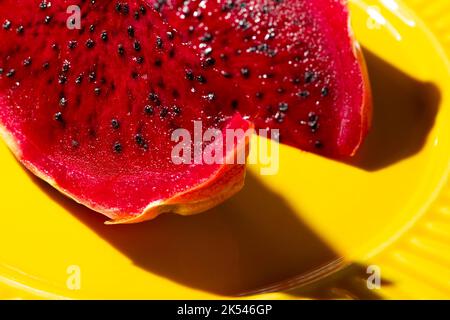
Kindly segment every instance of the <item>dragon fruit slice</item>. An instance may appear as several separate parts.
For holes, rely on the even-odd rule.
[[[343,1],[327,0],[293,1],[175,1],[171,2],[125,1],[5,0],[0,2],[0,131],[16,157],[31,171],[73,199],[109,217],[113,223],[131,223],[151,219],[164,212],[189,214],[201,212],[218,204],[241,189],[245,174],[245,164],[222,164],[247,149],[248,136],[240,137],[230,148],[226,145],[218,163],[195,162],[176,165],[172,159],[174,129],[184,128],[194,137],[194,121],[201,121],[204,130],[214,129],[224,135],[227,129],[280,128],[282,142],[331,157],[353,156],[365,136],[370,118],[369,92],[360,53],[350,34],[347,9]],[[78,7],[80,13],[79,22],[76,15]]]

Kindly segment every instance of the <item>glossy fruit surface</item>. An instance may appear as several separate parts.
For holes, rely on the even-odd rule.
[[[3,135],[14,153],[28,169],[68,196],[118,222],[135,222],[151,219],[166,211],[187,214],[205,211],[233,195],[243,186],[244,164],[208,163],[203,159],[178,163],[173,159],[174,131],[185,128],[191,137],[195,136],[194,121],[201,122],[203,130],[219,129],[221,138],[227,129],[246,130],[254,125],[258,129],[280,129],[280,141],[299,148],[338,158],[353,156],[366,134],[370,119],[369,89],[361,54],[350,33],[347,8],[342,1],[289,1],[267,4],[262,1],[219,1],[164,4],[157,8],[144,1],[116,2],[80,2],[70,17],[67,12],[73,4],[68,1],[22,1],[2,1],[0,8],[0,17],[3,21],[0,37],[4,44],[0,52],[0,117]],[[243,140],[242,145],[227,146],[218,157],[221,162],[246,148]],[[34,14],[15,16],[11,7]],[[189,153],[195,153],[197,141],[189,141]],[[203,152],[210,142],[199,141]],[[196,21],[201,23],[192,29]]]

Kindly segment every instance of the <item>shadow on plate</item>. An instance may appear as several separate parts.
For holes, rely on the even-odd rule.
[[[378,170],[412,156],[420,151],[423,147],[430,131],[434,124],[441,97],[439,90],[434,84],[417,81],[367,50],[364,51],[372,88],[373,100],[373,119],[372,128],[365,142],[354,159],[349,160],[350,164],[369,171]]]
[[[138,266],[150,272],[167,278],[180,284],[216,294],[232,296],[247,294],[262,290],[267,291],[290,288],[294,285],[303,285],[331,274],[343,266],[337,253],[303,222],[282,199],[267,189],[253,175],[248,175],[244,189],[237,195],[218,207],[200,215],[188,217],[166,214],[150,222],[131,225],[105,226],[104,217],[67,198],[44,182],[32,176],[32,178],[51,198],[59,203],[68,211],[129,258]],[[328,289],[324,287],[318,291],[292,291],[288,293],[294,296],[303,297],[325,296]],[[364,283],[359,290],[364,293],[367,289]],[[319,266],[328,266],[319,270]]]
[[[302,215],[293,211],[280,196],[267,189],[256,177],[249,175],[244,188],[240,193],[223,204],[201,215],[186,217],[166,214],[153,221],[134,225],[105,226],[103,217],[69,199],[33,176],[34,181],[56,201],[125,255],[141,268],[184,285],[216,294],[234,296],[262,291],[283,290],[294,297],[311,298],[349,298],[376,299],[381,297],[376,292],[368,289],[366,269],[363,265],[353,264],[344,268],[344,264],[334,249],[298,217]],[[373,128],[366,142],[357,156],[350,164],[371,171],[380,169],[412,156],[421,150],[434,123],[441,95],[434,84],[418,82],[369,52],[365,51],[373,89],[374,103],[374,117]]]

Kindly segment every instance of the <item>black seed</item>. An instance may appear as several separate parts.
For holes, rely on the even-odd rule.
[[[95,31],[95,26],[96,25],[92,24],[89,26],[89,30],[91,33]]]
[[[64,106],[63,107],[67,105],[67,99],[65,97],[61,97],[60,101],[59,102],[60,106]]]
[[[238,104],[238,100],[232,100],[231,102],[231,106],[234,110],[235,109],[237,108],[239,103]]]
[[[146,10],[145,6],[141,5],[139,9],[141,13],[141,14],[145,15],[146,14]]]
[[[246,19],[243,19],[238,22],[240,28],[242,28],[244,30],[248,29],[250,26],[250,25]]]
[[[113,150],[117,153],[121,153],[122,151],[122,146],[119,142],[115,142],[113,146]]]
[[[144,60],[145,59],[141,56],[139,56],[136,58],[136,61],[138,64],[142,64]]]
[[[257,99],[262,99],[264,95],[262,92],[256,92],[255,96],[256,96]]]
[[[133,38],[135,35],[135,31],[133,27],[134,26],[128,26],[127,31],[129,36]]]
[[[222,76],[226,78],[232,78],[232,74],[226,71],[221,71]]]
[[[318,127],[318,123],[313,123],[315,124],[308,124],[308,126],[309,126],[312,133],[315,133],[317,131]]]
[[[61,112],[58,112],[54,114],[54,120],[58,121],[59,122],[63,122],[63,117]]]
[[[283,102],[281,103],[280,103],[278,107],[279,109],[279,111],[285,112],[287,111],[289,107],[287,103]]]
[[[198,77],[197,75],[197,80],[198,82],[203,84],[207,82],[206,78],[204,76],[200,75]]]
[[[108,35],[106,31],[103,31],[101,34],[101,39],[106,42],[108,39]]]
[[[161,49],[163,46],[163,39],[162,41],[161,37],[157,37],[156,40],[156,46]]]
[[[77,84],[81,84],[82,82],[82,75],[80,75],[76,78],[75,83]]]
[[[96,87],[95,89],[94,87],[94,92],[97,96],[100,95],[101,91],[102,90],[98,87]]]
[[[118,53],[119,55],[123,55],[125,51],[123,46],[124,45],[120,44],[118,46]]]
[[[319,118],[314,112],[310,112],[308,115],[308,120],[306,124],[307,124],[310,129],[312,133],[315,133],[317,131],[319,123],[318,125],[318,122]],[[305,124],[303,121],[302,124]]]
[[[86,42],[86,47],[89,48],[93,48],[95,44],[95,43],[92,39],[88,39]]]
[[[264,43],[261,44],[260,43],[257,47],[257,50],[260,52],[266,52],[270,49],[269,48],[268,44]]]
[[[72,40],[68,42],[68,48],[70,49],[74,49],[77,45],[77,41],[73,40]]]
[[[145,114],[150,115],[152,115],[154,112],[153,107],[149,105],[146,105],[144,108],[144,110]]]
[[[234,8],[235,4],[233,0],[227,0],[227,1],[222,7],[222,11],[224,11],[224,12],[232,10]]]
[[[135,11],[133,15],[134,15],[135,20],[138,20],[140,16],[139,13],[139,11]]]
[[[42,66],[44,70],[47,70],[49,67],[49,62],[44,62]]]
[[[149,93],[148,98],[151,101],[159,105],[160,103],[160,101],[158,95],[154,93]]]
[[[15,74],[15,69],[11,69],[6,73],[6,77],[10,78],[14,76]]]
[[[275,119],[278,123],[282,123],[284,121],[285,115],[283,112],[277,112],[274,117]]]
[[[309,111],[308,116],[309,121],[317,121],[318,119],[318,115],[314,112],[310,112]]]
[[[166,117],[168,113],[168,109],[166,108],[162,108],[160,112],[160,117],[162,118]]]
[[[46,24],[49,24],[51,22],[52,18],[51,16],[46,16],[44,20],[45,25]]]
[[[242,76],[245,78],[249,78],[250,74],[250,70],[246,67],[242,67],[240,71]]]
[[[194,80],[194,75],[192,71],[193,70],[185,70],[185,77],[186,79],[191,81]]]
[[[176,116],[177,115],[181,114],[181,110],[178,106],[174,105],[176,106],[173,106],[173,112]]]
[[[321,95],[324,97],[328,96],[329,92],[329,88],[327,87],[323,87],[321,91]]]
[[[145,145],[145,141],[141,134],[136,134],[135,137],[135,141],[137,144],[137,145],[141,147]]]
[[[168,32],[167,33],[167,37],[170,41],[171,40],[174,38],[174,32],[170,31]]]
[[[56,51],[58,49],[58,45],[55,43],[53,43],[51,47],[52,49]]]
[[[175,49],[173,48],[172,47],[169,51],[168,56],[169,54],[169,58],[173,58],[175,54]]]
[[[191,25],[191,26],[188,27],[188,31],[189,33],[193,33],[195,29],[195,27]]]
[[[264,38],[266,41],[271,39],[275,38],[275,32],[273,31],[269,31],[265,36],[265,38]]]
[[[0,68],[0,75],[3,74],[3,70],[4,72],[3,68]]]
[[[62,68],[63,73],[64,72],[68,72],[70,68],[70,63],[68,61],[64,61]]]
[[[309,91],[304,90],[306,91],[301,91],[297,93],[297,96],[302,98],[306,98],[310,95]]]
[[[97,72],[94,71],[90,72],[90,73],[88,77],[90,82],[92,82],[96,80],[96,73]]]
[[[119,121],[116,119],[112,119],[111,121],[111,125],[113,129],[118,129],[120,126]]]
[[[9,30],[11,26],[11,21],[7,20],[5,20],[4,24],[3,22],[3,27],[5,30]]]
[[[216,60],[212,57],[208,57],[208,58],[204,60],[203,65],[203,67],[207,68],[208,67],[213,66],[216,62]]]
[[[24,30],[24,28],[21,24],[20,26],[16,28],[16,32],[19,34],[22,34]]]
[[[23,65],[26,66],[27,66],[31,65],[32,61],[31,57],[26,58],[23,62]]]
[[[305,79],[305,83],[310,83],[314,81],[316,77],[315,73],[310,71],[306,71],[308,72],[305,72],[304,79]]]
[[[211,33],[206,32],[200,39],[202,42],[208,42],[212,41],[213,37]]]
[[[216,95],[213,93],[209,93],[204,97],[209,101],[214,101],[216,99]]]
[[[59,75],[58,80],[59,84],[65,84],[67,81],[67,77],[64,75]]]
[[[117,12],[121,12],[122,8],[122,4],[118,2],[117,4],[116,2],[115,9]]]
[[[47,1],[45,0],[44,0],[39,4],[39,8],[43,10],[46,9],[47,9],[48,5]]]
[[[323,147],[323,143],[319,140],[318,140],[314,142],[314,147],[318,149],[322,149]]]
[[[141,46],[139,42],[140,41],[136,41],[133,43],[133,47],[136,51],[140,51],[141,50]]]

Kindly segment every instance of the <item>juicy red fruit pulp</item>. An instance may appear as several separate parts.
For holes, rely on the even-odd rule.
[[[335,0],[173,1],[57,1],[5,0],[0,3],[0,40],[0,123],[13,136],[21,153],[20,158],[35,172],[54,180],[58,186],[81,202],[99,211],[131,214],[140,213],[150,203],[190,189],[207,180],[219,169],[220,165],[174,165],[171,159],[171,133],[179,127],[193,131],[193,120],[203,121],[203,128],[249,127],[245,120],[233,121],[238,113],[253,122],[257,129],[278,128],[282,142],[307,150],[334,157],[351,156],[360,144],[367,128],[367,116],[364,107],[364,81],[361,67],[354,52],[347,25],[348,13],[342,1]],[[77,4],[81,10],[81,29],[69,29],[67,7]]]
[[[23,160],[55,180],[58,185],[84,202],[94,199],[105,210],[132,213],[139,212],[152,201],[162,199],[202,182],[217,170],[218,166],[177,166],[172,163],[171,152],[173,145],[170,134],[177,128],[193,129],[193,120],[203,121],[203,128],[224,128],[231,117],[223,115],[217,102],[230,104],[231,91],[212,92],[210,86],[217,86],[218,76],[209,75],[207,81],[197,57],[190,49],[182,45],[175,31],[162,21],[158,14],[141,1],[133,1],[121,5],[114,1],[78,1],[82,14],[82,30],[69,30],[65,24],[68,17],[65,9],[75,1],[3,1],[0,6],[0,15],[7,23],[0,31],[3,45],[0,50],[2,72],[0,85],[1,101],[0,117],[4,125],[22,145]],[[15,12],[31,13],[17,16]]]
[[[184,41],[197,51],[203,62],[213,61],[211,67],[228,80],[223,82],[235,87],[235,92],[243,92],[243,100],[233,100],[234,108],[254,121],[257,129],[274,128],[280,129],[282,142],[306,150],[334,157],[345,157],[353,154],[359,146],[366,132],[370,115],[364,104],[367,91],[362,68],[355,54],[348,24],[348,13],[343,0],[276,0],[166,1],[157,0],[152,4],[172,26],[178,30]]]

